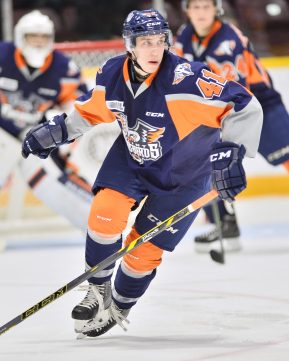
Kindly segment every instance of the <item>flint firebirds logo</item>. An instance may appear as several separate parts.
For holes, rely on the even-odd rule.
[[[146,161],[150,160],[155,161],[159,159],[162,155],[162,148],[160,142],[157,140],[162,137],[165,131],[165,127],[161,128],[154,127],[148,124],[140,119],[137,119],[135,126],[133,128],[129,128],[127,124],[127,117],[122,113],[118,113],[117,117],[122,126],[122,131],[128,147],[130,153],[133,159],[142,164]]]
[[[185,77],[194,75],[194,74],[191,69],[191,65],[188,63],[184,63],[177,65],[177,66],[174,71],[175,75],[174,76],[174,80],[172,84],[175,85],[180,83]]]

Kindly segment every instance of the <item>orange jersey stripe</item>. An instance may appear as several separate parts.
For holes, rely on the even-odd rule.
[[[105,100],[105,87],[96,87],[93,91],[90,99],[82,102],[77,100],[75,103],[75,107],[82,117],[86,120],[92,125],[96,125],[102,123],[109,123],[113,122],[116,118],[113,112],[112,112],[107,108]]]
[[[176,99],[167,101],[167,105],[171,116],[179,136],[180,141],[187,136],[191,132],[197,128],[201,125],[203,125],[215,128],[220,128],[221,120],[232,110],[232,106],[227,104],[223,107],[219,107],[214,105],[210,105],[197,102],[199,101],[180,99]]]
[[[22,55],[22,54],[19,49],[16,49],[14,55],[15,62],[18,68],[21,69],[25,67],[26,65],[26,64]]]
[[[262,83],[264,82],[267,86],[271,87],[269,78],[267,73],[263,67],[260,61],[254,57],[254,55],[248,51],[245,50],[244,53],[245,58],[247,63],[249,67],[249,72],[247,80],[249,84]]]
[[[127,57],[126,59],[123,66],[123,73],[124,79],[126,83],[130,80],[128,68],[128,63],[129,59]],[[153,80],[156,76],[158,72],[159,69],[157,69],[157,71],[149,75],[149,77],[143,82],[148,86],[150,86]]]

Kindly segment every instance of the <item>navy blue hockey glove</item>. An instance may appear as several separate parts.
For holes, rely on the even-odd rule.
[[[230,202],[233,202],[235,196],[245,189],[247,184],[245,172],[242,163],[246,150],[244,146],[236,144],[232,142],[223,142],[219,143],[216,143],[212,151],[210,156],[210,160],[212,164],[212,179],[214,188],[218,191],[220,198],[221,198]]]
[[[65,122],[66,114],[64,113],[61,115],[57,115],[52,119],[34,127],[27,133],[24,139],[22,146],[22,156],[26,159],[31,153],[43,159],[47,158],[53,150],[57,148],[60,145],[67,143],[69,143],[67,130]]]

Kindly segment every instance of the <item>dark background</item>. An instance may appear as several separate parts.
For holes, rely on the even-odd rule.
[[[141,0],[14,0],[13,4],[14,18],[14,25],[23,14],[36,8],[44,12],[54,21],[56,29],[56,41],[66,41],[112,39],[120,36],[122,27],[123,20],[130,11],[136,9],[142,9],[151,7],[151,1]],[[289,0],[223,0],[223,5],[225,9],[225,17],[236,22],[236,23],[251,40],[260,56],[281,55],[289,55]],[[180,0],[167,0],[165,4],[169,23],[175,35],[178,28],[186,19],[182,11]],[[276,16],[270,16],[266,10],[266,6],[271,3],[279,4],[282,10],[280,14]]]

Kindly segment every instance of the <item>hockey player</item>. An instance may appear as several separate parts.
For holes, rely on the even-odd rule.
[[[177,54],[191,61],[201,61],[207,63],[213,72],[229,79],[235,80],[250,89],[258,99],[262,107],[264,115],[263,125],[258,152],[273,166],[282,164],[289,172],[289,153],[285,151],[289,146],[289,116],[285,108],[279,93],[274,88],[270,77],[261,64],[248,39],[233,25],[221,21],[220,17],[223,13],[222,0],[183,0],[183,6],[189,19],[189,24],[181,27],[177,38],[176,47]],[[222,223],[222,235],[225,241],[224,245],[227,251],[236,251],[242,248],[238,238],[240,233],[233,206],[226,202],[219,200],[218,206]],[[218,231],[216,227],[214,231],[195,237],[195,249],[200,252],[208,252],[213,246],[214,242],[218,240]],[[206,206],[205,211],[209,220],[214,223],[211,206]]]
[[[56,212],[64,216],[74,225],[85,230],[92,196],[89,184],[69,169],[63,157],[59,157],[58,152],[54,152],[48,163],[32,158],[28,162],[21,161],[21,143],[24,136],[31,127],[46,120],[48,113],[56,109],[66,111],[72,108],[74,100],[78,97],[80,90],[88,91],[80,79],[80,72],[76,65],[68,58],[59,52],[53,51],[54,39],[54,26],[49,17],[38,11],[32,11],[21,18],[15,27],[15,43],[6,42],[0,43],[0,127],[1,149],[0,159],[1,163],[0,182],[0,189],[5,183],[7,178],[16,166],[20,166],[23,177],[32,190],[34,194]],[[78,213],[74,212],[77,207]]]
[[[127,54],[110,59],[98,72],[94,89],[75,102],[75,110],[69,115],[63,114],[33,129],[27,134],[23,143],[23,157],[33,154],[45,158],[53,149],[75,138],[100,123],[118,121],[122,132],[111,148],[97,176],[93,189],[95,195],[89,217],[86,244],[86,269],[90,268],[120,249],[122,242],[122,233],[126,227],[129,214],[146,196],[144,204],[138,214],[131,231],[124,241],[125,246],[153,227],[156,221],[165,219],[210,190],[212,180],[221,197],[233,201],[234,197],[246,187],[246,179],[242,164],[243,155],[253,157],[257,151],[262,121],[262,111],[257,99],[238,84],[211,73],[202,63],[189,62],[169,52],[172,38],[168,24],[156,10],[132,11],[124,21],[123,32]],[[195,212],[177,223],[176,227],[145,243],[124,257],[117,271],[112,289],[111,280],[115,264],[90,277],[87,295],[72,311],[76,332],[91,337],[99,336],[118,324],[123,326],[129,311],[146,291],[156,274],[157,267],[161,264],[163,251],[173,251],[195,219]],[[220,127],[222,131],[222,141],[220,141]]]

